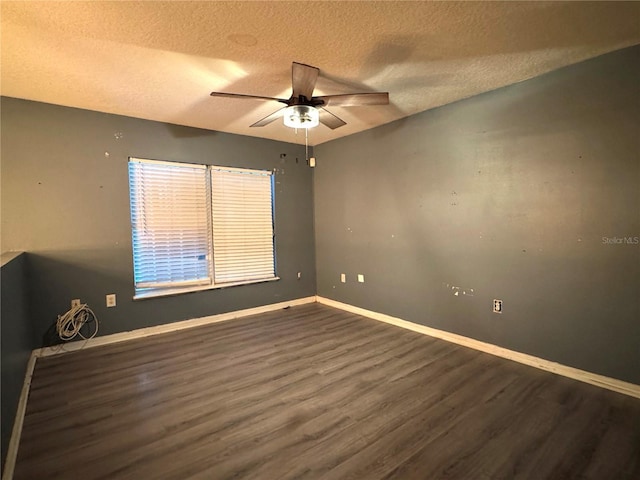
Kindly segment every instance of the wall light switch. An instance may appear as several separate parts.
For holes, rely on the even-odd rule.
[[[341,272],[340,278],[342,283],[346,283],[346,274],[342,273]]]
[[[364,283],[365,279],[364,281],[364,275],[362,274],[358,274],[358,282],[363,283]]]

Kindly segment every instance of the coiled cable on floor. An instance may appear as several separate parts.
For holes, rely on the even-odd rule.
[[[68,341],[78,336],[86,340],[95,337],[98,331],[98,320],[94,312],[85,304],[78,304],[62,315],[58,316],[56,328],[59,338],[64,341]],[[81,329],[86,325],[95,322],[95,328],[93,332],[89,337],[82,334]]]

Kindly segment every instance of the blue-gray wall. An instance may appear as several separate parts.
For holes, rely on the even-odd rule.
[[[69,309],[71,299],[79,298],[93,309],[100,321],[99,336],[315,295],[315,276],[312,182],[312,170],[306,165],[304,146],[197,129],[3,97],[1,105],[2,139],[2,249],[28,251],[29,293],[34,337],[38,345],[51,343],[50,329],[58,316]],[[135,157],[264,169],[276,169],[275,188],[276,249],[278,281],[134,301],[127,161],[130,156]],[[117,308],[105,308],[105,294],[117,294]]]
[[[318,295],[523,352],[571,366],[640,384],[640,101],[640,47],[634,46],[530,80],[315,147],[315,216]],[[492,314],[492,299],[504,300],[504,314]],[[358,273],[365,275],[365,284],[355,281]],[[347,283],[340,283],[340,273],[347,273]]]
[[[3,471],[8,445],[10,439],[18,403],[24,380],[27,366],[32,350],[37,347],[34,343],[30,319],[27,287],[28,279],[24,253],[16,256],[9,254],[10,259],[5,263],[4,254],[0,274],[0,325],[1,399],[1,466],[0,471]]]

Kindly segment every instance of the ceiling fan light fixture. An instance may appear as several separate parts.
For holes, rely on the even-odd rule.
[[[286,108],[284,115],[284,124],[290,128],[305,129],[316,127],[319,123],[319,113],[318,109],[312,106],[304,105],[294,105]]]

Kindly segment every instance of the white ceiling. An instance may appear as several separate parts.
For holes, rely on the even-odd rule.
[[[289,98],[292,60],[321,68],[314,95],[377,91],[390,91],[390,105],[329,109],[349,124],[333,131],[322,125],[310,131],[309,144],[318,144],[499,87],[521,81],[600,54],[640,43],[640,2],[375,2],[371,1],[219,2],[106,2],[1,1],[1,95],[172,123],[304,144],[304,134],[287,128],[279,120],[261,129],[248,126],[281,107],[281,103],[209,97],[211,90]]]

